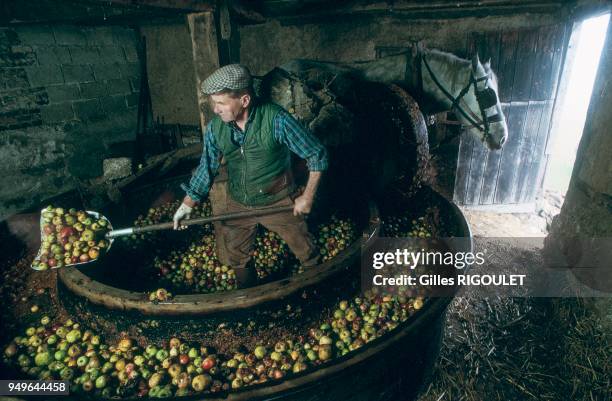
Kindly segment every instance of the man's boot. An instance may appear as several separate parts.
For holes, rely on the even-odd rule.
[[[248,288],[254,286],[257,282],[257,277],[256,268],[242,267],[240,268],[234,268],[235,273],[237,281],[237,288],[240,289]]]

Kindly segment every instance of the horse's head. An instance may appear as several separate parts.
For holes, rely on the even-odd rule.
[[[508,130],[505,118],[499,100],[497,78],[490,66],[490,60],[482,65],[477,54],[472,59],[472,68],[470,80],[469,89],[458,106],[462,108],[464,112],[458,113],[460,118],[465,125],[469,127],[469,131],[483,141],[491,149],[501,149],[507,138]]]

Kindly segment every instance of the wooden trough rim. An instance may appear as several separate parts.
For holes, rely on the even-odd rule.
[[[369,206],[369,221],[361,236],[335,257],[312,268],[306,270],[302,273],[268,283],[245,289],[228,291],[210,294],[200,294],[178,295],[166,302],[153,303],[148,300],[148,293],[124,290],[104,284],[91,278],[76,268],[70,268],[60,269],[58,276],[62,283],[76,295],[84,297],[94,304],[101,305],[109,309],[127,311],[137,311],[146,315],[167,316],[189,316],[209,314],[249,308],[267,302],[282,299],[302,289],[327,279],[348,268],[360,258],[362,243],[378,235],[380,228],[380,219],[377,208],[372,202]]]

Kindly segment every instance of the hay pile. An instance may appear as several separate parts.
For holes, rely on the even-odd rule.
[[[540,400],[604,401],[612,398],[612,374],[610,333],[606,331],[603,319],[589,307],[591,300],[586,299],[508,298],[483,299],[470,296],[456,299],[450,307],[447,317],[447,326],[442,349],[433,373],[433,382],[420,394],[419,401]]]

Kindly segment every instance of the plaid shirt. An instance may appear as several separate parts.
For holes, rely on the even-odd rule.
[[[279,143],[283,143],[294,153],[301,158],[306,160],[309,171],[325,171],[328,166],[328,156],[325,148],[318,139],[307,130],[290,114],[282,109],[275,118],[273,131],[274,139]],[[199,165],[187,185],[182,183],[181,187],[193,200],[200,201],[207,196],[211,183],[211,177],[215,176],[219,167],[222,154],[219,148],[209,122],[204,135],[205,147]],[[242,147],[246,135],[234,122],[229,123],[232,130],[233,141]],[[251,109],[249,117],[245,126],[246,133],[254,115]]]

